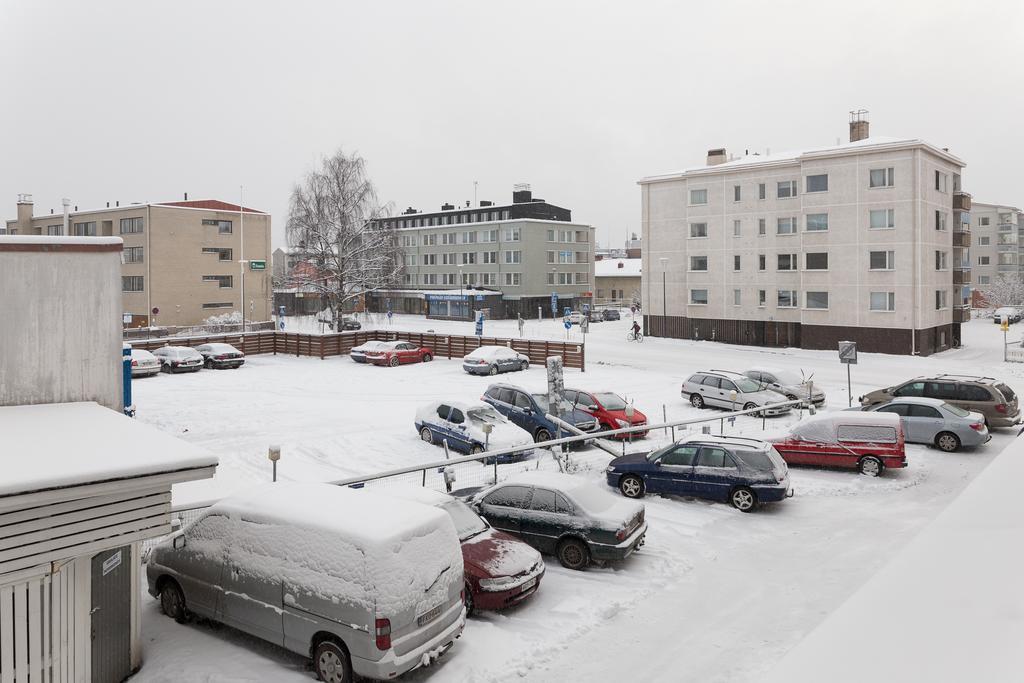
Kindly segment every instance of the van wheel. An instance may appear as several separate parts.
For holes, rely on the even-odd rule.
[[[420,436],[422,441],[428,444],[433,444],[433,437],[431,432],[428,427],[424,426],[420,431]]]
[[[955,434],[948,432],[942,432],[936,436],[935,444],[939,449],[945,452],[956,452],[961,446],[960,440]]]
[[[313,654],[313,663],[315,671],[319,680],[329,683],[351,683],[352,679],[351,667],[348,655],[343,646],[333,640],[325,640],[317,645]]]
[[[537,431],[535,435],[535,443],[538,443],[551,440],[552,439],[551,434],[547,430],[542,428]]]
[[[746,487],[738,487],[730,494],[730,503],[734,507],[742,512],[752,512],[756,505],[756,496],[752,490]]]
[[[693,407],[700,409],[704,409],[704,400],[700,394],[692,394],[690,398],[690,402]]]
[[[182,624],[188,620],[188,612],[185,606],[185,598],[177,582],[172,579],[165,579],[159,590],[159,596],[161,608],[164,614],[174,619],[177,623]]]
[[[860,459],[858,466],[860,473],[867,476],[876,477],[880,475],[883,469],[883,465],[879,459],[873,456],[867,456]]]
[[[645,488],[641,479],[636,476],[631,475],[624,477],[620,480],[619,488],[622,494],[629,498],[639,498],[644,496]]]
[[[586,545],[578,539],[566,539],[558,546],[557,555],[560,562],[564,567],[574,570],[584,570],[590,563],[589,551]]]

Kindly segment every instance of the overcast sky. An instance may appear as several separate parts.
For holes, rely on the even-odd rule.
[[[273,213],[275,245],[283,244],[289,189],[320,157],[341,147],[364,155],[382,200],[426,210],[472,199],[475,180],[479,199],[508,202],[515,182],[529,182],[536,195],[572,210],[574,219],[596,225],[600,242],[620,245],[629,231],[639,231],[639,177],[702,163],[709,147],[779,151],[846,141],[849,109],[869,108],[873,135],[921,137],[966,159],[964,188],[981,201],[1024,205],[1024,1],[903,2],[898,0],[702,2],[413,1],[407,2],[55,2],[0,0],[0,216],[14,218],[16,193],[34,193],[37,214],[59,209],[65,195],[83,210],[115,202],[213,198],[236,202],[242,184],[245,204]]]

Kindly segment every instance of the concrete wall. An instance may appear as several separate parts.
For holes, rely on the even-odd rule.
[[[92,401],[116,410],[122,410],[121,318],[121,239],[0,237],[0,392],[0,405],[8,405]]]

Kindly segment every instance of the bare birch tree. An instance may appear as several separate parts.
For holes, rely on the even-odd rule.
[[[366,294],[396,284],[402,271],[403,260],[395,230],[379,219],[389,215],[389,207],[379,202],[373,185],[367,176],[364,159],[356,154],[348,155],[341,149],[332,156],[323,159],[319,167],[309,172],[292,190],[286,232],[289,246],[312,265],[296,284],[321,295],[326,300],[334,320],[339,320],[345,304]]]
[[[996,276],[989,284],[978,286],[977,288],[987,305],[996,308],[1008,306],[1019,306],[1024,303],[1024,280],[1016,273],[1010,274],[1004,273]]]

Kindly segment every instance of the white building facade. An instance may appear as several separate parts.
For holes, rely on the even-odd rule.
[[[1022,213],[1019,208],[1007,205],[974,202],[971,210],[972,230],[971,268],[976,292],[974,300],[975,306],[982,303],[982,290],[993,283],[999,275],[1019,276],[1022,266],[1020,250],[1021,246],[1019,231],[1023,228]]]

